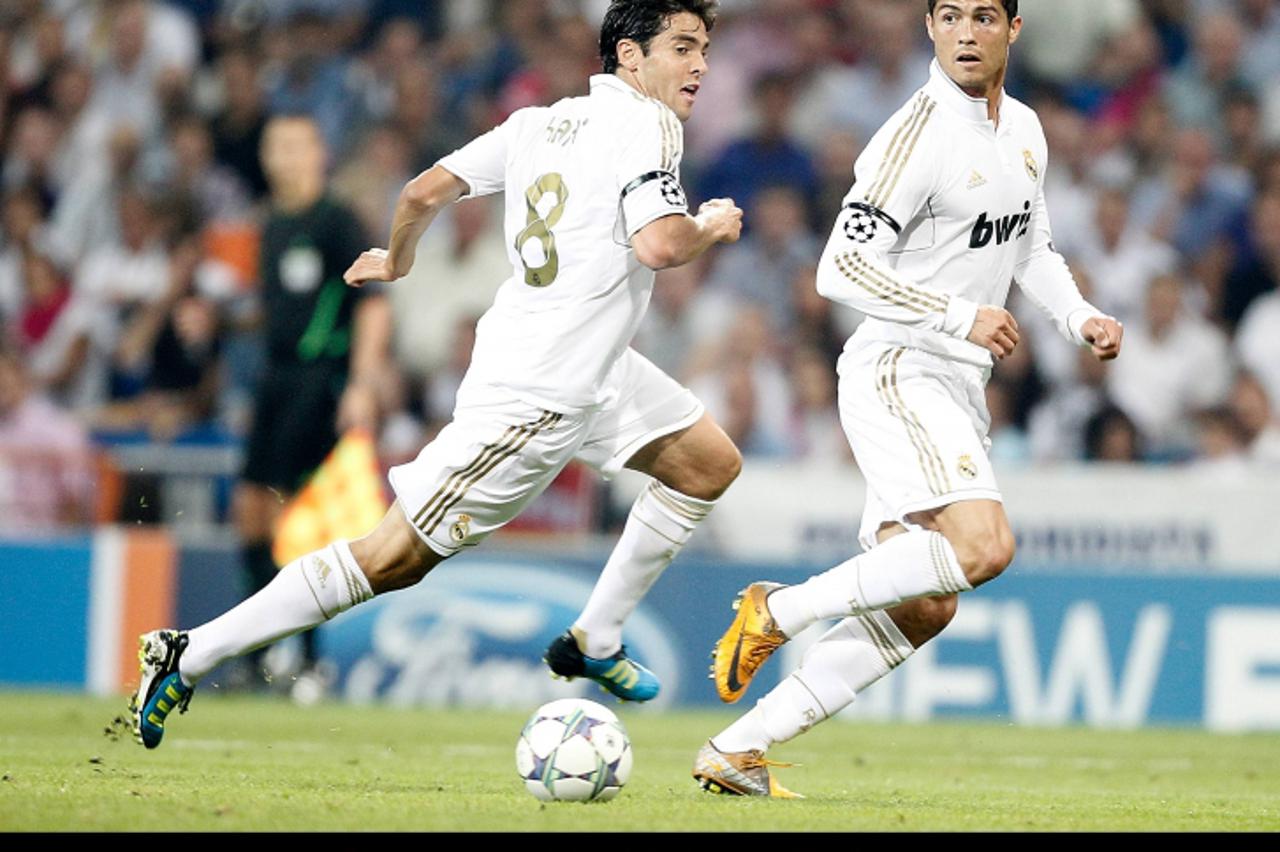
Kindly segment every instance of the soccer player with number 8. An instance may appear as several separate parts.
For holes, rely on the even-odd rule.
[[[742,213],[730,200],[710,200],[691,216],[679,180],[684,130],[708,66],[705,57],[717,5],[710,0],[614,0],[603,21],[600,44],[604,73],[591,77],[590,95],[523,110],[410,181],[399,196],[388,247],[364,252],[345,274],[348,285],[401,279],[412,265],[418,240],[439,211],[462,198],[505,192],[505,224],[513,272],[479,323],[471,366],[459,390],[454,419],[416,459],[389,472],[397,500],[378,527],[364,539],[337,542],[292,562],[261,592],[213,621],[189,631],[160,630],[142,636],[142,681],[133,702],[136,735],[149,749],[159,745],[168,713],[187,704],[196,683],[222,661],[323,622],[373,596],[415,584],[438,563],[477,543],[515,517],[574,458],[609,476],[626,466],[653,477],[633,505],[626,527],[580,617],[547,649],[547,664],[560,677],[588,677],[623,700],[646,701],[658,695],[655,675],[627,655],[621,642],[623,623],[740,471],[741,454],[691,393],[628,346],[649,302],[656,269],[686,264],[716,244],[738,240]]]

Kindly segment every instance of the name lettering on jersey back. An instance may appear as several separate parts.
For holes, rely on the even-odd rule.
[[[558,119],[553,117],[546,129],[548,143],[566,147],[576,142],[578,132],[588,123],[589,119],[585,118],[574,121],[567,119]]]
[[[1031,202],[1024,203],[1022,212],[999,217],[988,218],[988,214],[983,212],[973,226],[969,247],[973,249],[983,248],[991,243],[994,237],[997,246],[1022,237],[1027,233],[1031,217]]]

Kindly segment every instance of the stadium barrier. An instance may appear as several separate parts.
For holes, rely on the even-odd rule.
[[[1006,719],[1019,724],[1133,727],[1151,724],[1197,725],[1222,731],[1280,730],[1280,578],[1272,576],[1172,576],[1097,574],[1083,566],[1072,574],[1013,569],[996,582],[965,597],[953,625],[899,670],[863,695],[848,713],[857,718],[923,720],[958,716]],[[593,685],[551,681],[539,660],[547,642],[570,622],[591,588],[600,560],[488,551],[468,553],[439,567],[425,584],[363,605],[320,628],[321,652],[338,667],[337,696],[353,702],[385,701],[403,705],[531,706],[553,697],[592,693]],[[236,600],[233,549],[223,545],[183,548],[176,562],[164,535],[104,530],[91,540],[0,546],[0,581],[9,592],[0,608],[0,685],[78,688],[101,693],[121,692],[135,675],[132,641],[138,632],[163,624],[200,622]],[[706,673],[708,651],[730,617],[729,604],[737,590],[755,578],[797,582],[819,566],[727,563],[690,556],[665,575],[629,624],[626,639],[631,650],[662,676],[665,686],[656,707],[716,704]],[[782,649],[746,695],[744,708],[798,663],[816,628]]]
[[[1096,572],[1211,572],[1280,573],[1280,526],[1274,519],[1280,504],[1280,478],[1265,471],[1221,473],[1208,468],[1111,465],[997,468],[997,477],[1018,543],[1018,565],[1027,570],[1073,570],[1083,565]],[[737,560],[838,562],[858,551],[857,536],[865,484],[855,466],[807,466],[750,459],[739,478],[721,500],[694,542]],[[628,470],[620,480],[614,497],[623,514],[644,480]]]
[[[90,535],[7,541],[0,545],[0,583],[6,591],[0,598],[0,685],[27,688],[81,688],[97,694],[115,694],[137,684],[137,637],[141,632],[172,623],[176,616],[178,550],[171,536],[161,529],[104,527]]]
[[[1276,484],[1260,477],[1221,482],[1186,471],[1086,470],[1032,472],[1001,477],[1021,549],[1014,565],[997,581],[964,598],[955,623],[900,670],[861,696],[849,716],[907,720],[979,715],[1025,724],[1082,724],[1113,727],[1179,723],[1229,731],[1280,729],[1280,530],[1268,516],[1278,504]],[[337,695],[349,701],[527,706],[557,695],[586,693],[589,685],[551,682],[539,661],[547,642],[570,622],[585,600],[611,541],[585,552],[560,535],[532,539],[502,536],[441,566],[419,587],[368,603],[320,628],[322,651],[338,668]],[[196,535],[180,527],[101,527],[91,536],[0,540],[0,686],[82,689],[104,694],[124,691],[136,676],[133,644],[138,633],[162,625],[200,624],[234,604],[242,595],[234,536],[224,529]],[[665,575],[629,624],[626,641],[665,681],[657,706],[716,704],[706,673],[707,653],[730,617],[729,605],[738,589],[756,578],[795,582],[850,555],[860,486],[848,470],[828,474],[758,467],[732,489],[691,550]],[[783,648],[749,692],[743,707],[797,665],[816,629]]]

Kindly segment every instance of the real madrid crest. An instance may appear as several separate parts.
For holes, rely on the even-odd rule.
[[[462,544],[468,537],[471,518],[468,514],[460,514],[458,519],[450,528],[450,536],[453,541],[458,544]]]
[[[1033,155],[1029,149],[1023,149],[1024,161],[1027,172],[1030,178],[1034,181],[1038,181],[1038,167]]]
[[[978,474],[978,468],[970,455],[964,454],[959,457],[957,467],[959,473],[965,480],[972,480],[976,478]]]

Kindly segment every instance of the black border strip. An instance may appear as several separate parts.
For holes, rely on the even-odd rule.
[[[646,183],[652,180],[660,179],[665,176],[669,176],[676,181],[676,177],[672,172],[661,170],[654,170],[638,177],[629,183],[621,192],[620,198],[624,200],[626,196]]]
[[[879,219],[887,224],[894,230],[895,234],[900,234],[902,229],[895,219],[882,210],[869,204],[861,202],[852,202],[845,205],[845,209],[852,209],[864,212]]]

